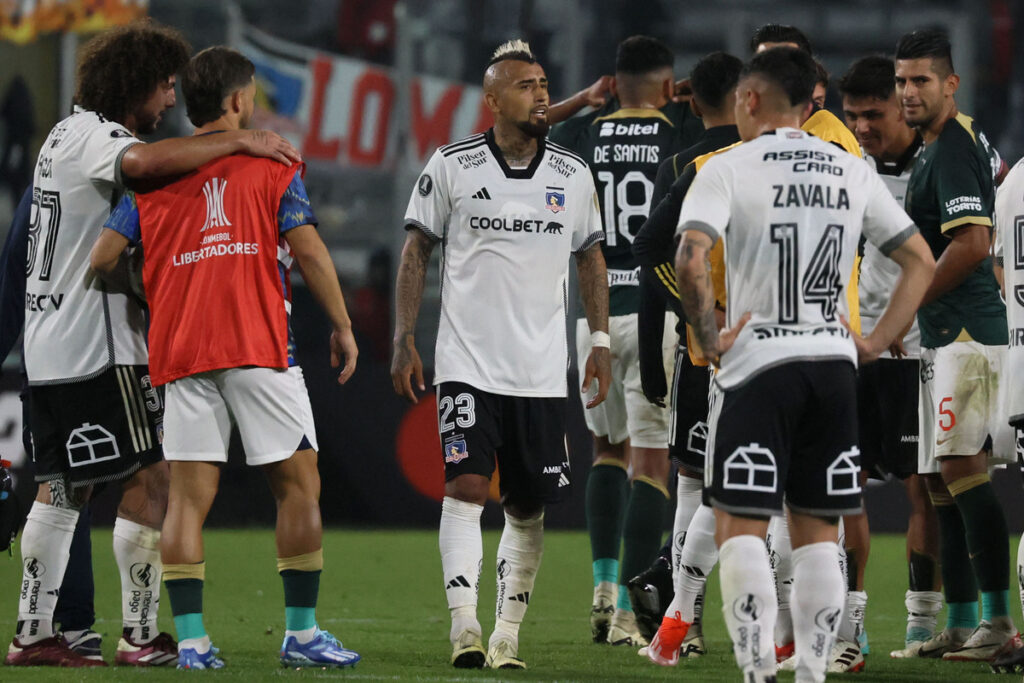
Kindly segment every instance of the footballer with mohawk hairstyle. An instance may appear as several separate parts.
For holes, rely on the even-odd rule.
[[[593,345],[582,372],[585,392],[596,377],[599,389],[586,405],[590,409],[604,401],[611,379],[608,325],[608,288],[606,268],[599,244],[603,235],[594,183],[586,163],[574,153],[546,140],[549,102],[547,77],[526,43],[516,40],[501,45],[488,61],[483,81],[485,102],[496,121],[492,129],[439,148],[429,160],[413,191],[403,223],[407,233],[396,285],[396,320],[392,374],[394,390],[414,403],[418,400],[411,379],[424,391],[423,368],[413,338],[431,250],[441,244],[441,306],[434,367],[441,441],[446,480],[439,534],[444,586],[451,615],[451,663],[458,668],[526,668],[518,653],[518,636],[542,557],[544,504],[559,500],[570,488],[569,460],[565,445],[568,257],[573,254]],[[483,556],[480,520],[496,465],[500,470],[500,493],[506,521],[496,557],[497,593],[495,627],[485,653],[476,607]]]

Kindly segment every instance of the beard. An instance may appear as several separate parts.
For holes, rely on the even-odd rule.
[[[142,112],[136,113],[136,133],[143,135],[153,134],[156,130],[160,119],[160,115],[155,116]]]
[[[546,137],[550,128],[550,124],[546,120],[538,122],[534,122],[528,120],[516,122],[517,128],[532,138],[540,139]]]

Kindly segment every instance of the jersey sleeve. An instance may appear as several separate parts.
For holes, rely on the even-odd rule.
[[[103,121],[91,129],[85,142],[82,155],[83,171],[87,177],[94,181],[101,181],[123,186],[121,166],[122,158],[129,148],[142,142],[136,138],[122,125],[114,122]]]
[[[135,193],[127,190],[108,218],[104,226],[119,233],[126,238],[133,244],[140,244],[141,238],[140,218]]]
[[[940,214],[940,230],[944,234],[953,229],[968,224],[992,226],[991,216],[993,207],[989,205],[985,188],[992,185],[991,168],[982,168],[966,144],[951,144],[957,141],[951,141],[940,149],[940,155],[932,161],[933,167],[931,171],[935,178]]]
[[[577,218],[572,235],[572,252],[577,253],[582,252],[604,239],[604,232],[598,198],[592,175],[586,167],[575,175],[581,178],[578,203],[579,209],[576,213]]]
[[[887,256],[918,231],[913,221],[893,196],[878,174],[871,170],[864,161],[863,170],[864,181],[868,190],[868,198],[863,219],[862,232],[865,238]]]
[[[277,221],[280,235],[301,225],[319,225],[314,214],[302,179],[300,170],[296,169],[292,179],[282,196],[278,207]]]
[[[696,175],[685,196],[677,223],[676,234],[680,235],[686,230],[695,230],[706,233],[714,242],[722,235],[729,222],[731,211],[731,184],[727,176],[727,166],[721,157],[709,160]]]
[[[406,210],[404,222],[406,229],[413,228],[419,229],[436,241],[440,241],[444,236],[452,210],[451,199],[451,191],[442,153],[438,149],[432,156],[418,179]]]

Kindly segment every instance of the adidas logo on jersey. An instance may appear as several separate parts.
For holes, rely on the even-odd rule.
[[[570,482],[568,478],[564,472],[562,472],[559,477],[558,488],[569,486]]]
[[[477,199],[490,200],[491,197],[486,187],[483,187],[470,197]]]
[[[458,575],[458,576],[449,581],[445,589],[460,588],[467,588],[471,587],[467,579],[462,575]]]
[[[526,591],[512,596],[509,599],[509,600],[521,602],[528,605],[530,597],[530,591]]]
[[[602,123],[599,135],[600,137],[617,136],[625,136],[654,135],[658,133],[659,126],[658,122],[647,124],[633,123],[627,124],[617,123],[610,121],[606,121]]]

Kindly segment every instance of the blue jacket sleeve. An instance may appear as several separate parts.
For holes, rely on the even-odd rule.
[[[21,333],[25,317],[26,269],[29,230],[31,217],[32,187],[30,186],[23,195],[14,213],[13,220],[0,256],[0,364],[6,359]]]

